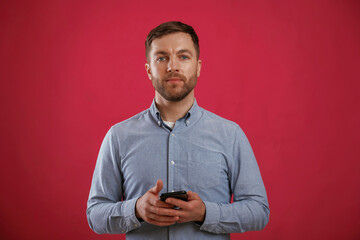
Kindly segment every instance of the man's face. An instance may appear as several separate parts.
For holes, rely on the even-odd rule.
[[[182,32],[172,33],[153,40],[148,56],[148,63],[145,65],[147,73],[157,93],[161,95],[165,99],[169,101],[180,101],[186,97],[190,93],[192,93],[197,81],[197,79],[200,75],[201,65],[201,60],[197,59],[196,51],[190,35]]]

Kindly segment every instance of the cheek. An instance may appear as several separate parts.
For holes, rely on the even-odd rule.
[[[193,64],[189,65],[190,64],[187,64],[183,66],[183,71],[186,75],[190,76],[194,74],[195,73],[197,73],[197,66]]]
[[[151,74],[153,77],[157,77],[157,78],[162,76],[164,71],[163,66],[153,66],[151,69]]]

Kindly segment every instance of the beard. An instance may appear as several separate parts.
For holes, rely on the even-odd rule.
[[[197,74],[195,70],[195,72],[188,80],[184,75],[177,73],[170,73],[165,75],[162,79],[158,78],[154,78],[152,75],[152,83],[156,91],[165,99],[169,101],[175,102],[183,100],[195,87],[197,82]],[[173,78],[178,78],[182,80],[181,82],[177,83],[169,83],[167,80]]]

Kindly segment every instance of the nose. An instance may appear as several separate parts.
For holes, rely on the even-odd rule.
[[[179,72],[179,66],[177,61],[175,60],[177,59],[171,59],[168,61],[167,72]]]

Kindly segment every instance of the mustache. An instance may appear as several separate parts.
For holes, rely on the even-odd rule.
[[[178,78],[184,81],[186,80],[186,77],[183,75],[179,73],[169,73],[165,75],[164,79],[167,80],[171,79],[172,78]]]

